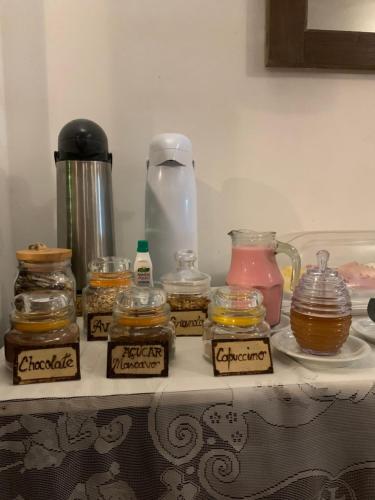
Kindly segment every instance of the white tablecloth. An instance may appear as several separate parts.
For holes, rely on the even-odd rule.
[[[313,382],[318,385],[338,382],[342,383],[359,381],[363,382],[375,380],[375,350],[372,349],[371,355],[345,368],[329,369],[318,372],[304,366],[285,355],[273,350],[274,374],[240,376],[214,377],[212,366],[202,355],[202,341],[198,338],[193,337],[185,338],[176,338],[176,357],[170,362],[169,378],[124,379],[106,379],[106,353],[107,343],[102,341],[92,342],[81,341],[81,380],[21,386],[13,386],[10,372],[6,367],[3,361],[4,357],[2,349],[0,353],[0,401],[19,399],[35,399],[48,397],[61,398],[69,398],[81,396],[103,396],[117,394],[126,394],[197,391],[211,391],[228,388],[235,389],[263,386],[293,385]]]
[[[307,368],[277,352],[273,352],[274,374],[248,376],[214,377],[212,367],[202,356],[202,341],[197,338],[178,338],[169,378],[131,379],[106,379],[106,342],[82,342],[81,369],[82,380],[13,387],[10,373],[2,361],[0,367],[0,500],[88,499],[189,500],[197,499],[244,500],[257,499],[282,500],[375,500],[375,440],[372,435],[375,418],[375,353],[373,349],[367,358],[346,368],[317,372]]]

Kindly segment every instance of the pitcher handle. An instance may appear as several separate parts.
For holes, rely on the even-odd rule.
[[[292,267],[291,284],[290,288],[293,292],[298,282],[300,277],[301,267],[301,261],[299,253],[296,248],[289,244],[283,242],[277,241],[276,246],[275,253],[284,253],[289,256],[292,262]]]

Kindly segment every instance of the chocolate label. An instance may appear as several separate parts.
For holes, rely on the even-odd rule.
[[[256,338],[245,340],[236,339],[222,340],[212,340],[212,355],[214,371],[214,376],[227,375],[258,374],[263,373],[273,373],[273,367],[269,339],[267,338]]]
[[[204,322],[207,318],[207,313],[203,311],[198,310],[194,311],[171,311],[171,319],[175,326],[177,336],[198,336],[203,334],[203,328]]]
[[[48,346],[19,347],[15,350],[15,354],[13,370],[13,385],[45,382],[51,382],[69,380],[76,380],[80,379],[80,365],[79,342],[61,345],[54,347]]]
[[[168,341],[162,342],[151,342],[130,343],[124,342],[108,342],[107,365],[107,378],[124,378],[147,377],[168,377]]]
[[[87,340],[108,340],[109,329],[111,325],[112,321],[112,312],[105,313],[87,313]]]

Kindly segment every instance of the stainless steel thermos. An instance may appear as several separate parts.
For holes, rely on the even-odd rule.
[[[92,121],[84,119],[77,119],[66,124],[61,130],[58,137],[58,149],[55,153],[55,157],[57,176],[57,224],[58,246],[64,248],[71,248],[73,252],[72,259],[72,268],[76,278],[78,294],[86,284],[86,275],[89,262],[95,258],[102,256],[115,256],[115,244],[113,214],[112,179],[112,155],[108,151],[108,142],[106,134],[101,127]]]

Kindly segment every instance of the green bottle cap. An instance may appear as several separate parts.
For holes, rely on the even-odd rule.
[[[141,253],[150,251],[149,250],[148,245],[148,241],[146,240],[138,240],[137,248],[137,252],[141,252]]]

